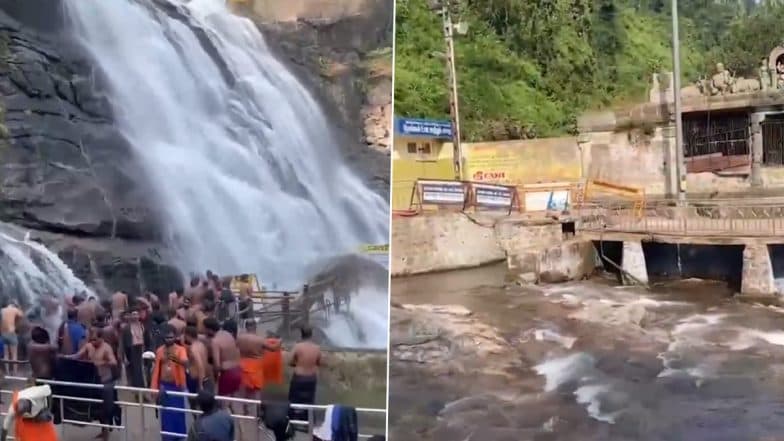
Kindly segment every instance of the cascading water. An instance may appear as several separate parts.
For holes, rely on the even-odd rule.
[[[82,294],[86,293],[88,297],[94,295],[71,271],[59,257],[44,246],[26,238],[21,239],[15,238],[11,232],[0,232],[0,285],[9,292],[3,294],[14,293],[10,297],[27,310],[36,320],[44,325],[51,336],[55,336],[62,315],[63,295]]]
[[[110,100],[117,116],[119,128],[134,147],[137,156],[151,180],[168,228],[168,243],[182,255],[181,270],[201,272],[209,268],[221,274],[253,272],[281,287],[293,287],[305,280],[304,266],[320,258],[356,250],[362,243],[385,243],[388,239],[388,203],[364,185],[343,162],[323,112],[305,88],[273,56],[253,22],[230,13],[223,0],[192,0],[188,2],[159,0],[63,0],[76,38],[92,57],[110,90]]]

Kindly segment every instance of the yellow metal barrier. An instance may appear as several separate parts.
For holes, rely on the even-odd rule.
[[[643,188],[632,187],[598,180],[589,180],[584,184],[584,188],[579,197],[579,205],[581,205],[593,197],[596,193],[601,193],[613,195],[632,200],[632,214],[640,219],[644,214],[646,206],[646,199],[645,192]]]

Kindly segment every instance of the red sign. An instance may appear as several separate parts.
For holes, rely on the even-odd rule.
[[[497,180],[501,180],[505,179],[505,172],[501,171],[497,172],[490,172],[478,171],[474,173],[472,180],[476,181]]]

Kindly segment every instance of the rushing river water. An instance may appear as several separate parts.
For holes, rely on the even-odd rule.
[[[425,365],[392,360],[390,379],[390,439],[483,440],[724,440],[731,441],[784,439],[784,308],[739,302],[723,284],[688,280],[656,287],[649,291],[641,288],[621,287],[606,279],[530,288],[504,285],[504,267],[494,267],[393,280],[393,302],[407,304],[462,305],[473,311],[475,320],[494,327],[521,363],[500,377],[469,372],[433,378]],[[493,364],[491,356],[481,362]]]

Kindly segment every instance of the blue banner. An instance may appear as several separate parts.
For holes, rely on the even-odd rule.
[[[464,184],[458,181],[431,181],[419,180],[418,184],[421,190],[421,203],[425,204],[442,205],[464,205],[466,197],[466,189]]]
[[[477,184],[473,184],[476,204],[483,207],[511,209],[513,196],[513,191],[512,187]]]
[[[395,128],[396,134],[403,136],[418,137],[425,137],[443,139],[448,140],[452,140],[452,125],[450,121],[437,120],[417,119],[401,118],[395,117]]]

